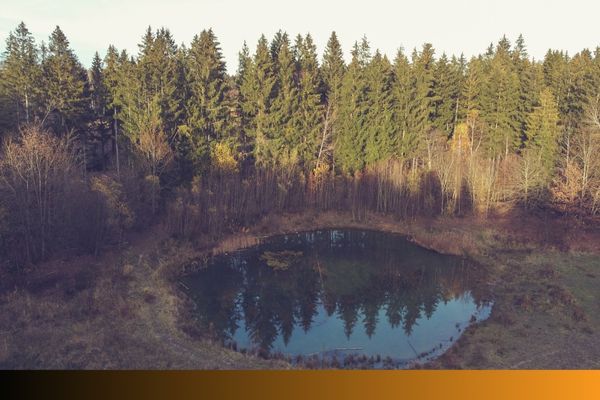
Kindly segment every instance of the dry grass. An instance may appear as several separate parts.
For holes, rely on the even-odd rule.
[[[123,251],[116,250],[96,260],[86,257],[77,258],[66,263],[57,262],[39,266],[31,274],[38,275],[16,289],[4,293],[0,300],[0,367],[14,369],[28,368],[123,369],[140,368],[161,369],[216,368],[267,368],[279,364],[246,356],[223,348],[203,338],[189,336],[180,328],[179,315],[183,300],[166,276],[165,271],[192,255],[185,246],[167,247],[163,236],[155,230],[153,234],[140,239]],[[52,274],[45,273],[49,268],[54,270]]]
[[[571,253],[552,250],[535,250],[525,253],[495,254],[497,279],[494,284],[495,304],[491,317],[479,326],[469,329],[453,348],[429,367],[443,368],[492,368],[511,369],[516,368],[559,369],[600,368],[600,318],[596,317],[598,313],[599,300],[598,282],[592,282],[574,265],[585,266],[585,271],[600,269],[600,255],[590,253]]]
[[[321,228],[348,227],[376,229],[408,235],[417,243],[441,252],[456,254],[468,254],[489,270],[487,284],[494,295],[495,305],[490,319],[476,327],[470,328],[444,356],[427,366],[452,368],[600,368],[600,319],[599,314],[600,252],[597,248],[599,232],[588,227],[564,231],[562,222],[531,219],[510,223],[509,216],[497,216],[491,220],[472,218],[453,218],[430,220],[397,221],[385,216],[368,214],[363,221],[354,221],[347,213],[306,213],[302,214],[270,216],[251,227],[242,228],[217,242],[199,237],[196,243],[181,243],[167,238],[159,228],[134,239],[123,249],[115,249],[99,258],[83,257],[41,265],[21,277],[2,276],[3,286],[0,303],[0,368],[215,368],[289,368],[288,364],[244,355],[224,348],[206,338],[206,332],[199,331],[191,316],[191,305],[178,289],[176,277],[194,260],[218,252],[226,252],[255,244],[263,237],[274,234]],[[553,226],[564,233],[560,240],[544,238],[560,236],[549,232]]]

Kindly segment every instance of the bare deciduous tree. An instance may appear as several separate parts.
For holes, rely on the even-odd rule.
[[[17,211],[23,230],[23,236],[27,260],[30,262],[46,258],[48,249],[48,242],[52,236],[54,227],[59,224],[64,213],[68,196],[68,187],[76,179],[77,173],[75,152],[70,137],[58,138],[37,127],[26,127],[16,140],[8,140],[4,146],[4,150],[0,163],[0,181],[2,186],[9,194],[13,209]]]

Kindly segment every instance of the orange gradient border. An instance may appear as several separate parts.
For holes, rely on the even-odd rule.
[[[62,372],[45,372],[5,373],[2,377],[2,392],[17,395],[3,398],[30,398],[129,399],[273,399],[300,400],[311,399],[487,399],[600,399],[600,371],[204,371],[156,371]]]

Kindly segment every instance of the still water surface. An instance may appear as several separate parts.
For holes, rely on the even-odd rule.
[[[440,254],[418,246],[399,235],[381,232],[349,229],[335,229],[306,232],[270,237],[259,245],[210,258],[204,267],[182,278],[183,285],[195,304],[195,313],[198,323],[228,344],[247,351],[283,355],[294,360],[324,360],[348,367],[376,367],[395,368],[433,359],[443,353],[462,333],[467,326],[487,318],[493,305],[484,292],[478,289],[482,271],[468,259]]]

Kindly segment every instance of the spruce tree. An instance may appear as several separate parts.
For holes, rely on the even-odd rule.
[[[204,159],[208,154],[208,147],[212,141],[226,141],[230,135],[228,123],[228,110],[225,95],[227,89],[226,80],[226,68],[217,39],[212,30],[203,30],[200,35],[193,38],[189,51],[185,54],[185,68],[186,86],[188,93],[186,100],[186,119],[185,123],[195,148],[198,159]]]
[[[392,88],[394,119],[397,133],[396,146],[396,155],[402,158],[409,157],[416,148],[418,137],[414,131],[409,127],[410,115],[409,116],[412,93],[412,76],[410,63],[403,51],[403,49],[399,49],[394,60],[393,71]]]
[[[274,63],[274,73],[278,73],[277,67],[277,61],[279,57],[279,53],[282,47],[287,46],[289,51],[290,46],[289,35],[285,32],[279,29],[272,40],[270,45],[270,49],[271,57]]]
[[[542,89],[543,81],[542,69],[539,63],[531,62],[528,56],[523,36],[519,35],[512,52],[513,63],[519,79],[519,98],[517,108],[517,119],[519,132],[524,136],[527,123],[527,116],[532,111],[534,106],[539,102],[539,95]]]
[[[56,112],[59,121],[53,126],[55,130],[65,132],[72,128],[79,127],[86,116],[88,91],[87,73],[70,48],[69,42],[61,29],[57,26],[50,37],[48,48],[48,53],[43,62],[43,87],[45,91],[44,101],[47,114]]]
[[[494,56],[485,60],[485,83],[481,95],[482,116],[487,125],[487,134],[485,138],[485,145],[489,154],[494,156],[507,155],[517,149],[521,144],[522,137],[518,115],[520,92],[520,86],[519,77],[513,63],[510,48],[510,42],[504,36],[498,43]]]
[[[456,117],[462,77],[461,66],[456,58],[449,60],[444,52],[435,65],[434,74],[435,112],[433,119],[434,126],[448,136],[452,133]]]
[[[248,47],[246,42],[244,40],[242,48],[238,54],[238,68],[236,76],[236,83],[239,87],[243,84],[244,78],[248,70],[248,68],[252,61]]]
[[[103,117],[106,111],[107,99],[107,89],[104,81],[103,62],[97,51],[93,56],[92,64],[89,75],[89,79],[91,107],[96,117]]]
[[[244,40],[242,48],[238,54],[238,66],[237,71],[231,83],[234,88],[232,102],[233,102],[232,106],[235,110],[236,128],[238,140],[240,144],[240,150],[245,160],[252,150],[249,146],[249,141],[246,135],[246,128],[248,125],[248,115],[244,113],[242,107],[245,102],[244,95],[241,88],[248,72],[248,68],[252,62],[248,47]]]
[[[114,162],[118,176],[120,173],[120,164],[119,145],[121,134],[122,123],[130,116],[133,105],[133,97],[139,93],[136,76],[135,65],[124,49],[120,54],[114,46],[110,45],[104,60],[103,79],[106,92],[106,101],[107,113],[111,119],[113,150],[114,148]]]
[[[299,147],[301,140],[301,132],[295,118],[299,109],[299,99],[295,76],[296,64],[287,33],[280,33],[277,45],[277,50],[273,51],[274,46],[272,46],[272,54],[276,57],[274,61],[274,68],[276,75],[273,93],[273,100],[270,115],[270,123],[273,134],[270,143],[274,163],[284,164],[289,163],[295,163],[299,161]]]
[[[336,121],[338,116],[341,99],[341,89],[346,67],[343,57],[343,52],[336,33],[332,32],[325,49],[321,69],[321,74],[323,82],[322,91],[326,104],[326,108],[319,152],[317,156],[317,163],[323,161],[330,162],[334,148],[333,144],[337,135],[335,128],[337,125]]]
[[[559,110],[561,114],[561,118],[564,123],[568,112],[568,106],[567,99],[568,95],[570,78],[569,73],[569,57],[563,51],[558,51],[548,50],[543,61],[542,67],[543,65],[544,82],[546,86],[550,88],[555,95]]]
[[[151,28],[149,27],[140,45],[140,52],[136,63],[137,77],[139,84],[141,102],[140,107],[148,108],[153,99],[157,99],[160,111],[161,123],[167,135],[173,135],[181,121],[183,105],[181,89],[181,65],[177,47],[168,29],[162,28],[153,33]]]
[[[314,168],[318,154],[322,130],[323,108],[321,104],[321,97],[320,93],[321,81],[315,45],[309,33],[305,38],[296,41],[296,46],[297,62],[298,66],[297,71],[298,92],[299,98],[298,111],[295,116],[298,128],[301,133],[300,141],[299,145],[300,159],[304,166],[308,170]]]
[[[528,116],[526,134],[528,149],[535,149],[543,165],[546,177],[550,177],[556,164],[556,160],[558,151],[559,131],[558,123],[559,121],[559,113],[555,98],[550,89],[547,88],[541,91],[539,105],[535,107]]]
[[[459,104],[458,111],[460,119],[464,119],[471,112],[475,110],[479,112],[482,108],[482,92],[484,91],[484,87],[486,76],[486,61],[481,57],[473,57],[469,62],[466,69],[465,75],[461,89],[460,98],[462,100]]]
[[[264,166],[270,164],[273,158],[270,146],[271,135],[270,128],[270,115],[272,99],[276,77],[273,72],[274,67],[266,39],[263,34],[258,42],[255,54],[252,60],[247,60],[240,89],[240,93],[242,100],[242,113],[246,121],[245,134],[249,139],[255,161],[258,166]]]
[[[110,119],[107,115],[108,92],[105,82],[103,62],[98,53],[96,52],[92,61],[92,65],[89,73],[90,105],[93,119],[89,127],[89,132],[86,136],[87,140],[87,147],[91,152],[90,156],[86,158],[88,164],[88,168],[93,167],[105,169],[105,148],[113,136],[111,128]]]
[[[393,99],[391,89],[392,71],[392,67],[387,57],[381,55],[377,50],[366,71],[368,82],[367,107],[368,111],[365,128],[367,135],[365,145],[365,162],[367,166],[388,158],[394,153],[396,136],[396,126],[394,122]]]
[[[337,135],[336,134],[335,166],[345,173],[353,173],[362,169],[365,165],[364,152],[366,140],[366,126],[368,114],[368,83],[366,70],[371,59],[370,49],[367,39],[363,38],[360,43],[355,43],[352,53],[352,59],[342,82],[340,110],[336,125]]]
[[[37,48],[33,36],[22,21],[14,32],[10,32],[6,42],[6,48],[2,68],[2,85],[14,108],[14,114],[16,125],[32,122],[39,103],[41,72],[39,61],[39,52]]]
[[[595,91],[598,89],[595,85],[594,70],[594,63],[592,55],[590,51],[585,49],[573,57],[569,63],[569,80],[566,100],[568,104],[566,119],[567,119],[567,124],[575,128],[581,126],[581,124],[588,99],[593,96]]]
[[[414,51],[412,57],[410,97],[408,108],[407,128],[411,135],[415,136],[417,141],[416,145],[419,147],[425,142],[433,127],[433,119],[435,115],[435,108],[437,99],[434,89],[434,71],[435,67],[434,50],[431,44],[426,43],[420,52]]]

